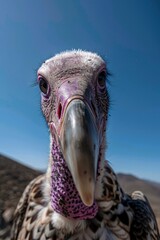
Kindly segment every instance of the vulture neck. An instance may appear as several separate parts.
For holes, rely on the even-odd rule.
[[[117,180],[116,174],[114,172],[107,161],[105,161],[105,151],[103,150],[100,151],[100,159],[98,169],[96,185],[95,192],[95,200],[94,204],[90,207],[85,206],[82,202],[77,191],[73,182],[72,177],[66,164],[59,147],[51,137],[50,154],[50,160],[46,176],[46,186],[44,190],[45,192],[46,200],[51,203],[52,209],[54,210],[53,215],[53,221],[55,225],[59,224],[63,227],[68,231],[73,229],[80,224],[83,229],[86,225],[86,219],[91,219],[95,217],[98,212],[102,212],[109,211],[113,205],[120,203],[123,195],[123,192]],[[103,146],[102,149],[106,149]]]
[[[94,218],[98,211],[98,206],[96,201],[94,201],[93,205],[89,207],[84,204],[81,199],[74,183],[73,180],[72,176],[68,168],[65,160],[62,155],[60,147],[56,142],[57,141],[52,140],[51,149],[51,193],[50,191],[51,204],[52,208],[58,213],[68,218],[75,219],[85,220],[86,219],[90,219]]]

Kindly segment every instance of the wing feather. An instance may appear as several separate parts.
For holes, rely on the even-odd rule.
[[[134,213],[133,217],[133,221],[131,227],[131,232],[130,230],[132,240],[159,240],[160,238],[158,227],[156,220],[155,215],[152,209],[148,200],[145,195],[141,192],[140,191],[136,191],[132,193],[131,200],[129,200],[129,204],[132,209]]]

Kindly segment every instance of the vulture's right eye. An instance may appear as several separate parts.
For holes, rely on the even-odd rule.
[[[106,79],[106,73],[107,72],[103,71],[98,75],[98,86],[99,84],[100,88],[104,88],[105,87]]]
[[[48,92],[48,83],[44,78],[40,77],[39,80],[39,87],[42,93],[46,95]]]

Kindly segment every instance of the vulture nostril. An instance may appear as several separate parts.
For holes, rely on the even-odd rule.
[[[63,104],[59,103],[57,114],[59,119],[60,120],[62,112],[62,105]]]

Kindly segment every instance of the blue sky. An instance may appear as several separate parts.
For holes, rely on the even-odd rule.
[[[0,95],[0,152],[35,168],[45,169],[47,165],[49,149],[49,134],[40,110],[40,100],[38,87],[31,87],[36,78],[36,71],[44,60],[63,50],[76,48],[97,52],[108,61],[108,67],[113,75],[110,79],[111,83],[109,87],[112,102],[110,112],[107,135],[108,147],[106,157],[111,163],[113,168],[119,172],[131,173],[143,178],[160,181],[160,55],[160,2],[156,0],[129,1],[125,0],[103,0],[99,1],[73,0],[66,1],[58,0],[36,0],[32,1],[12,0],[1,1],[0,28],[0,84],[1,88]]]

